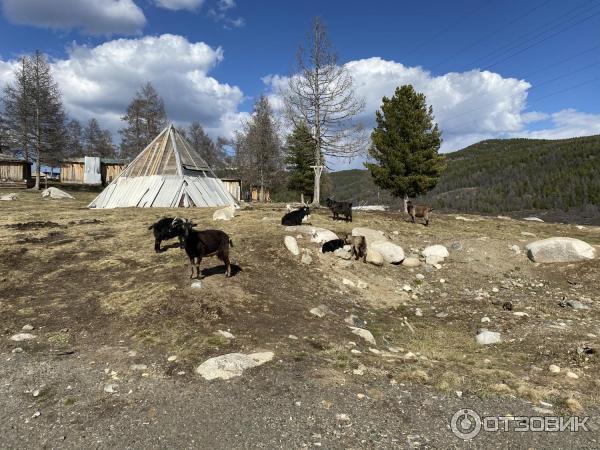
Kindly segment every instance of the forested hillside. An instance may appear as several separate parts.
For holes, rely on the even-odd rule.
[[[515,139],[483,141],[456,152],[447,154],[448,166],[436,188],[421,200],[439,210],[484,213],[494,213],[539,210],[584,211],[591,215],[598,215],[600,204],[600,135],[562,140],[545,140]],[[358,201],[363,200],[373,203],[389,203],[391,198],[383,192],[377,200],[377,187],[373,184],[367,171],[353,170],[330,174],[336,197]]]

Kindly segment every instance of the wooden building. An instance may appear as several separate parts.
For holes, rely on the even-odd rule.
[[[263,187],[262,189],[264,197],[265,198],[261,199],[261,186],[251,186],[250,191],[250,196],[249,200],[252,202],[271,202],[269,187]]]
[[[21,159],[16,158],[12,156],[0,153],[0,187],[5,188],[21,188],[25,189],[31,186],[32,182],[31,175],[31,163]]]
[[[82,157],[68,159],[61,162],[60,177],[62,183],[71,184],[85,184],[108,185],[121,173],[128,164],[128,160],[123,160],[107,158]],[[88,165],[87,175],[86,172],[86,161]]]
[[[221,180],[229,192],[238,203],[241,199],[242,188],[241,179],[237,178],[221,178]]]

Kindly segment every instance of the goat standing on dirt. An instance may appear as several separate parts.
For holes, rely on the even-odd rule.
[[[226,277],[231,277],[231,266],[229,258],[229,248],[234,246],[229,236],[224,232],[220,230],[205,230],[201,231],[193,230],[194,224],[190,221],[186,221],[182,223],[183,233],[184,248],[189,258],[191,266],[191,273],[190,278],[200,278],[200,273],[199,266],[203,257],[216,255],[225,264],[226,270]]]
[[[407,209],[413,223],[415,223],[415,218],[424,218],[425,226],[429,226],[429,213],[434,210],[424,205],[413,205],[410,199],[407,203]]]
[[[366,262],[367,251],[367,247],[366,238],[363,236],[357,236],[347,235],[345,239],[345,243],[351,245],[352,256],[354,256],[356,260],[362,258],[363,262]]]
[[[333,215],[333,219],[336,220],[340,218],[339,216],[341,215],[345,216],[346,221],[352,222],[352,202],[340,202],[327,198],[326,203],[327,207],[332,211]]]
[[[309,215],[310,211],[309,207],[303,207],[297,210],[292,211],[284,215],[281,222],[283,226],[290,226],[301,225],[304,217]]]
[[[156,253],[163,251],[160,247],[162,241],[178,237],[179,239],[180,248],[183,248],[183,230],[181,227],[182,219],[167,217],[162,219],[161,219],[149,227],[148,229],[152,229],[155,239],[155,243],[154,248]]]

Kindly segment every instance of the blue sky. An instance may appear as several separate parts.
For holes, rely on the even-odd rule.
[[[409,82],[428,96],[445,136],[444,151],[456,150],[483,138],[517,136],[555,138],[600,133],[600,0],[522,0],[398,2],[331,1],[165,0],[1,0],[3,13],[0,19],[0,85],[9,81],[16,57],[39,49],[51,56],[69,114],[84,121],[95,116],[110,130],[119,129],[119,116],[138,85],[151,80],[164,96],[171,119],[182,124],[198,118],[212,135],[231,135],[250,111],[255,98],[263,92],[269,95],[278,113],[278,90],[293,71],[295,51],[309,30],[311,19],[318,14],[324,19],[341,64],[346,64],[367,107],[360,119],[370,126],[382,95],[391,95],[396,85]]]

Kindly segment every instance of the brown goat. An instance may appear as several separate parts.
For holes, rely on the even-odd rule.
[[[345,239],[345,243],[351,245],[352,256],[357,260],[362,257],[363,262],[366,262],[367,249],[366,238],[363,236],[357,236],[347,235]]]
[[[430,219],[429,220],[430,212],[434,210],[424,205],[413,205],[411,201],[407,201],[407,207],[408,213],[411,218],[412,222],[415,223],[415,218],[423,218],[426,226],[428,226]]]

